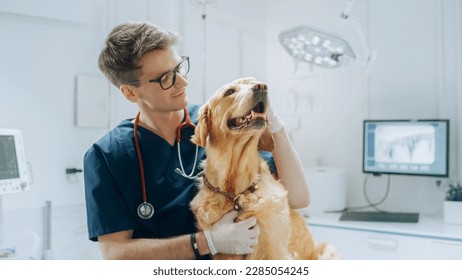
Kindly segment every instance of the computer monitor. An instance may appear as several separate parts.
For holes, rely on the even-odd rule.
[[[395,174],[428,176],[447,177],[449,168],[449,120],[365,120],[363,128],[363,173],[383,174]]]
[[[0,129],[0,195],[9,194],[24,191],[29,187],[25,154],[23,145],[22,134],[20,130],[14,129]]]

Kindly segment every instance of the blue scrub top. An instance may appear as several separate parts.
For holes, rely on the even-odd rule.
[[[149,130],[139,126],[138,133],[140,147],[144,168],[147,197],[148,202],[152,204],[155,210],[153,217],[146,220],[139,217],[137,213],[137,208],[143,201],[139,164],[134,143],[133,124],[130,120],[124,120],[91,147],[84,156],[84,174],[89,240],[96,241],[98,236],[121,231],[133,230],[133,238],[166,238],[196,232],[195,220],[189,204],[197,192],[197,186],[194,180],[187,179],[176,173],[175,169],[180,166],[178,156],[177,147],[178,143],[172,146],[162,138]],[[187,126],[181,130],[181,152],[183,165],[187,174],[191,172],[194,161],[196,147],[190,140],[195,130]],[[192,123],[197,124],[199,105],[188,106]],[[271,153],[260,152],[261,156],[268,162],[271,172],[276,171]],[[200,146],[194,174],[200,172],[199,167],[200,163],[205,157],[205,150]]]

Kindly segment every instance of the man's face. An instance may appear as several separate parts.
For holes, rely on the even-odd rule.
[[[166,73],[175,69],[182,60],[171,47],[163,50],[154,50],[142,56],[140,60],[141,69],[139,79],[140,83],[137,87],[134,85],[122,85],[128,86],[133,93],[134,97],[130,101],[137,103],[140,109],[150,110],[159,112],[176,111],[183,109],[187,105],[186,90],[188,83],[186,78],[177,73],[174,85],[165,90],[162,87],[166,88],[172,83],[163,79],[162,85],[158,82],[147,82],[150,80],[157,80],[162,77],[166,79],[168,75],[163,76]]]

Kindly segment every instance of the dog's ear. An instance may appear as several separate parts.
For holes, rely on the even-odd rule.
[[[258,148],[261,150],[270,152],[274,150],[275,145],[274,144],[274,140],[272,134],[267,127],[259,139]]]
[[[209,107],[208,103],[205,103],[199,110],[199,118],[197,126],[196,124],[195,132],[191,139],[192,142],[197,145],[203,147],[205,147],[207,138],[208,136],[208,129]]]

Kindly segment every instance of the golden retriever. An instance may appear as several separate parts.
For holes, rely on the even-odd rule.
[[[270,151],[274,148],[273,138],[267,127],[268,90],[266,85],[251,78],[242,78],[223,86],[199,109],[199,120],[192,141],[196,144],[206,148],[206,159],[202,162],[204,175],[199,181],[199,192],[191,203],[191,208],[196,218],[198,229],[208,229],[225,214],[234,209],[239,211],[238,220],[244,220],[251,216],[256,216],[261,232],[253,253],[249,255],[233,255],[215,254],[214,259],[319,259],[324,254],[325,244],[315,245],[304,219],[294,210],[289,208],[286,190],[280,182],[274,179],[266,162],[260,157],[258,149]]]

